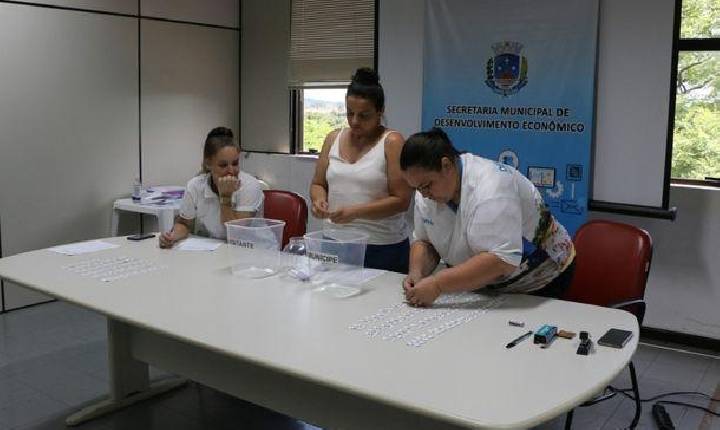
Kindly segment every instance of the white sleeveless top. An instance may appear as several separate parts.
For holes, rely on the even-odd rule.
[[[329,151],[329,164],[326,174],[326,180],[328,184],[328,203],[330,211],[346,206],[368,203],[389,196],[387,172],[385,153],[385,140],[390,131],[386,131],[372,148],[353,164],[341,158],[339,148],[341,135],[348,129],[340,129]],[[373,220],[359,218],[347,224],[334,224],[328,218],[324,220],[324,229],[356,229],[369,235],[368,244],[379,245],[386,245],[400,242],[408,238],[408,228],[405,211],[382,219]]]

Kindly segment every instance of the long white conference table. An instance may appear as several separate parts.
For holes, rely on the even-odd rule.
[[[566,412],[597,394],[627,365],[637,347],[638,325],[634,316],[623,311],[524,295],[503,295],[500,305],[465,323],[459,325],[419,347],[368,336],[350,326],[389,307],[399,312],[406,309],[401,293],[401,274],[387,273],[368,281],[360,295],[339,299],[312,290],[311,285],[280,275],[254,280],[238,278],[230,272],[236,258],[253,258],[252,251],[239,251],[224,244],[214,252],[188,252],[158,249],[156,238],[136,243],[120,238],[102,239],[121,247],[79,256],[66,256],[42,249],[0,259],[0,277],[95,311],[107,316],[111,389],[109,398],[68,419],[71,425],[172,388],[177,383],[165,381],[156,387],[148,381],[148,363],[249,401],[326,428],[360,429],[375,428],[391,429],[524,428],[536,425]],[[545,350],[528,339],[508,350],[505,345],[527,329],[536,329],[545,323],[576,332],[587,330],[596,341],[610,327],[630,330],[635,334],[623,350],[597,346],[589,356],[576,355],[579,340],[558,339]],[[152,264],[157,270],[107,282],[70,271],[67,266],[90,260],[127,256]],[[526,323],[523,329],[507,325],[510,319]]]

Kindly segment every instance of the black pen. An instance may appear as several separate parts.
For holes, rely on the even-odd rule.
[[[531,335],[534,331],[530,330],[529,331],[518,337],[506,345],[506,348],[511,348],[515,346],[522,341]]]

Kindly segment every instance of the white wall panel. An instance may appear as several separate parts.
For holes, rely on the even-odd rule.
[[[141,0],[141,15],[146,16],[159,17],[177,20],[219,25],[238,28],[239,24],[239,0]]]
[[[242,145],[245,150],[276,152],[289,152],[290,140],[288,69],[290,34],[291,0],[286,0],[244,0],[242,4],[242,28],[241,65],[242,69],[241,116],[242,131],[241,136]]]
[[[239,33],[235,30],[208,28],[190,25],[143,20],[141,32],[142,92],[142,155],[143,181],[149,185],[172,184],[183,185],[200,170],[202,158],[202,148],[207,131],[217,126],[226,126],[232,128],[237,137],[239,121],[239,52]]]
[[[670,90],[674,7],[675,0],[603,0],[600,4],[600,28],[598,44],[598,66],[594,163],[592,198],[609,202],[661,206],[663,194]]]
[[[385,93],[386,99],[385,115],[388,126],[401,132],[406,137],[421,130],[423,72],[424,3],[416,0],[385,0],[379,2],[378,39],[378,70]]]
[[[109,235],[112,200],[127,193],[138,170],[137,23],[136,19],[15,5],[0,4],[0,131],[0,215],[2,219],[3,253],[7,255],[62,243]],[[10,288],[6,293],[7,308],[26,304],[26,295],[14,297]]]
[[[37,3],[51,5],[76,8],[111,12],[136,15],[138,12],[137,1],[131,0],[32,0],[33,3]]]

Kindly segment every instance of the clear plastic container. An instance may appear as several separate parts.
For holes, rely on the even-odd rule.
[[[326,229],[326,230],[309,233],[304,236],[306,257],[304,266],[298,268],[307,279],[318,284],[316,291],[325,293],[333,297],[339,298],[348,297],[360,293],[363,276],[364,262],[368,236],[364,233],[350,229]]]
[[[281,247],[285,221],[262,218],[246,218],[226,222],[227,243],[234,247],[251,250],[251,254],[247,252],[233,252],[234,260],[231,267],[233,275],[249,278],[260,278],[276,274],[282,264],[282,257],[279,251]]]

